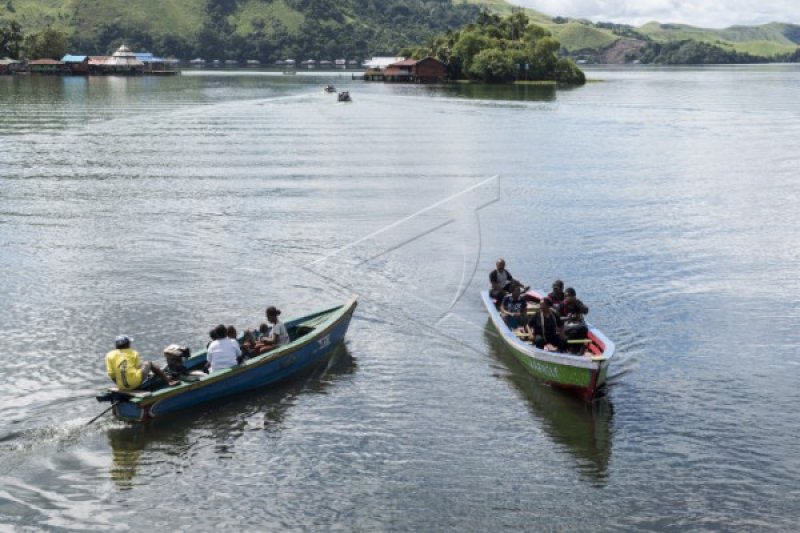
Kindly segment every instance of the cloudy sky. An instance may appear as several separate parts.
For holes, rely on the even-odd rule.
[[[783,22],[800,23],[800,0],[592,0],[511,0],[511,2],[538,10],[549,15],[587,18],[596,21],[610,21],[638,25],[655,20],[664,23],[685,23],[697,26],[719,28],[737,24],[752,25],[775,21]]]

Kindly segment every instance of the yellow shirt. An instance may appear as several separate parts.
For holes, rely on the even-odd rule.
[[[123,350],[118,349],[108,352],[105,357],[107,372],[110,378],[115,381],[119,389],[124,390],[129,390],[136,389],[142,382],[142,374],[141,365],[138,352],[129,348]]]

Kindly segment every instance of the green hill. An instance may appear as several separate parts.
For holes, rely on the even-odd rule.
[[[598,61],[633,60],[645,48],[690,40],[703,43],[746,59],[748,54],[761,59],[796,56],[800,39],[800,25],[781,23],[713,29],[677,24],[648,23],[640,27],[550,16],[530,9],[516,7],[505,0],[0,0],[0,30],[14,20],[20,25],[24,34],[35,33],[48,26],[68,34],[70,52],[105,55],[123,42],[135,48],[186,58],[199,56],[209,59],[255,59],[270,61],[285,57],[304,58],[366,57],[371,55],[392,54],[403,48],[421,44],[444,31],[457,29],[475,20],[481,8],[503,16],[523,10],[531,22],[545,27],[560,41],[562,53]]]

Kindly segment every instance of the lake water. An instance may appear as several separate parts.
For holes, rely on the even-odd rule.
[[[0,77],[0,413],[0,529],[282,530],[435,531],[556,530],[794,530],[800,517],[799,391],[800,280],[800,109],[798,65],[753,67],[589,69],[590,84],[576,89],[457,86],[444,88],[366,84],[346,75],[192,71],[175,78]],[[172,342],[204,347],[209,329],[220,322],[244,328],[261,322],[266,305],[277,305],[288,318],[353,296],[361,299],[346,342],[326,366],[287,385],[142,426],[128,426],[107,416],[90,426],[84,424],[104,408],[92,396],[108,384],[102,361],[118,333],[130,334],[144,359],[160,360],[161,349]],[[561,277],[592,310],[588,318],[618,344],[606,395],[588,406],[527,376],[494,335],[478,297],[497,258],[503,256],[514,276],[543,289]],[[345,105],[320,90],[328,82],[351,92],[354,102]]]

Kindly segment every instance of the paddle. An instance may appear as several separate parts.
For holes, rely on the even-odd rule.
[[[120,402],[116,401],[112,403],[110,407],[109,407],[85,424],[86,426],[90,425],[94,422],[113,409],[113,408]]]

